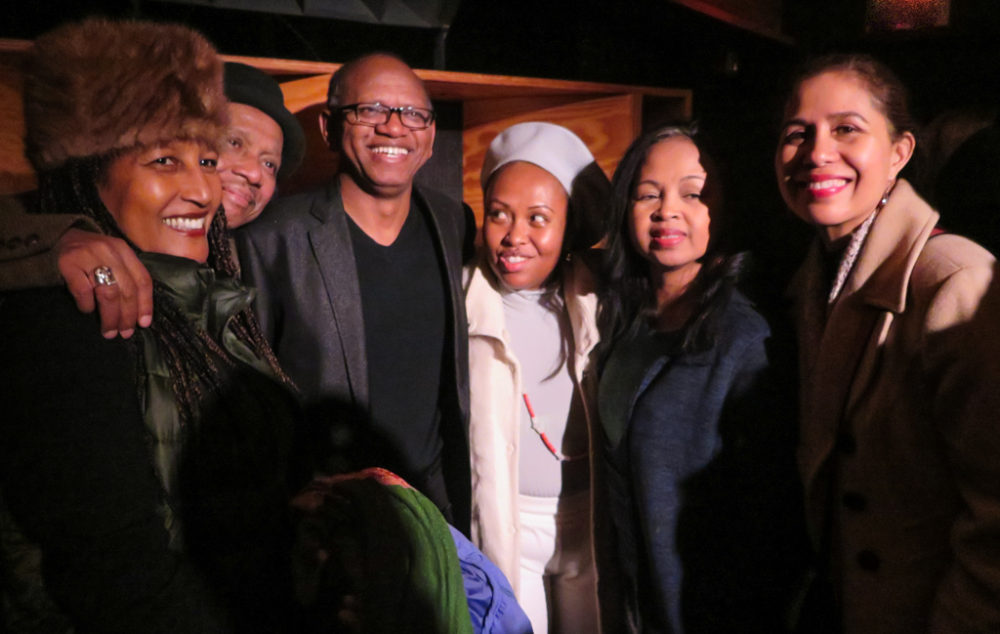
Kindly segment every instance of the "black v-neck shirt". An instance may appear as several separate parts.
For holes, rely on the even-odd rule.
[[[448,502],[440,466],[443,444],[440,433],[439,398],[448,304],[445,288],[444,264],[436,246],[426,214],[414,202],[396,240],[389,246],[378,245],[348,216],[360,288],[368,367],[370,410],[379,466],[393,470],[431,498],[439,507],[446,508]]]

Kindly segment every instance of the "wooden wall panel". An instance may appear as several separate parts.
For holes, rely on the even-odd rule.
[[[275,77],[280,83],[286,107],[294,114],[311,107],[325,105],[331,73],[324,73],[318,75],[292,80],[285,80],[279,76]]]
[[[641,128],[643,99],[651,99],[684,117],[691,114],[691,92],[687,90],[425,70],[414,71],[424,80],[430,94],[443,113],[461,112],[439,123],[439,137],[447,136],[450,145],[431,160],[454,161],[461,146],[463,170],[436,170],[428,164],[429,178],[448,178],[449,185],[442,188],[463,194],[481,218],[481,197],[478,176],[486,146],[500,130],[518,121],[541,120],[562,124],[577,133],[586,142],[606,173],[611,174],[624,150]],[[281,84],[287,107],[296,114],[306,133],[307,146],[305,162],[292,180],[281,185],[283,193],[289,193],[324,182],[336,170],[337,158],[320,137],[317,119],[324,107],[329,78],[340,64],[248,57],[222,56],[226,59],[254,65],[273,75]],[[0,146],[0,195],[27,191],[35,187],[34,173],[23,154],[23,123],[20,63],[30,41],[0,39]]]
[[[337,171],[339,156],[327,146],[321,135],[318,120],[325,107],[330,73],[320,75],[284,81],[279,77],[286,105],[297,117],[305,132],[307,159],[293,177],[280,185],[282,194],[294,193],[322,185]],[[462,197],[462,144],[461,101],[441,101],[435,93],[434,97],[438,120],[433,154],[428,163],[417,173],[417,181],[424,185],[433,187],[457,199]]]
[[[466,122],[463,138],[463,198],[475,212],[478,224],[482,222],[483,200],[480,184],[480,173],[488,145],[498,133],[513,124],[528,121],[544,121],[563,125],[578,135],[588,146],[600,166],[610,178],[620,158],[638,132],[640,125],[640,97],[632,93],[612,96],[581,100],[551,107],[533,108],[531,100],[521,99],[505,103],[511,108],[499,108],[497,104],[467,103],[465,108]]]
[[[319,124],[319,116],[325,109],[327,90],[331,73],[324,73],[299,79],[285,80],[279,76],[274,77],[280,82],[286,107],[295,114],[305,133],[306,141],[306,160],[291,179],[281,184],[282,193],[291,193],[311,188],[328,180],[330,175],[336,172],[338,161],[337,155],[329,149],[320,133]]]
[[[35,175],[29,162],[24,156],[24,137],[22,94],[22,75],[14,59],[0,55],[0,194],[11,194],[33,190],[36,186]]]

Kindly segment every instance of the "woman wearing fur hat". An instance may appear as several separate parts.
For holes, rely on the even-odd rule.
[[[194,31],[178,26],[92,20],[56,29],[38,39],[29,57],[24,88],[28,154],[39,175],[39,213],[83,212],[108,234],[128,240],[154,278],[154,321],[131,341],[102,339],[92,316],[80,314],[64,289],[44,289],[7,293],[0,298],[0,381],[5,422],[0,433],[0,485],[3,495],[2,536],[7,578],[5,618],[9,631],[196,632],[279,630],[287,588],[284,511],[288,486],[286,470],[294,411],[289,381],[278,366],[250,310],[251,294],[230,278],[232,269],[216,165],[216,146],[226,123],[221,63],[212,47]],[[111,272],[100,266],[92,272],[97,284],[112,283]]]
[[[66,285],[83,311],[90,312],[96,306],[101,317],[101,327],[106,337],[131,337],[137,327],[148,327],[152,317],[152,289],[148,272],[125,241],[100,233],[86,217],[64,213],[26,215],[14,198],[0,198],[0,235],[21,238],[21,254],[6,252],[0,262],[0,290],[11,290],[50,285]],[[229,229],[233,230],[258,218],[274,195],[278,184],[292,175],[305,157],[305,135],[296,117],[285,107],[280,86],[274,79],[259,69],[235,61],[224,64],[224,84],[229,122],[224,142],[220,144],[217,169],[223,190],[223,204]],[[117,281],[116,285],[94,286],[91,271],[101,265],[111,268]]]
[[[483,254],[480,263],[469,272],[466,293],[469,328],[471,413],[472,539],[507,575],[536,632],[584,632],[600,630],[594,544],[593,479],[591,441],[592,391],[588,389],[588,354],[598,339],[594,318],[596,298],[584,252],[600,238],[600,219],[608,192],[608,181],[584,143],[565,127],[532,121],[515,125],[501,132],[489,146],[481,175],[484,192]]]

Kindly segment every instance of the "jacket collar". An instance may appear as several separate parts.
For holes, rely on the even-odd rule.
[[[216,341],[221,341],[222,333],[231,317],[249,306],[253,300],[255,293],[231,278],[217,275],[216,271],[208,266],[189,259],[158,253],[146,253],[139,256],[153,278],[163,284],[172,300],[184,313],[186,317],[210,334]]]
[[[592,275],[578,257],[571,262],[562,264],[562,284],[561,291],[570,320],[576,354],[578,358],[586,357],[598,342],[596,321],[597,299]],[[503,313],[502,290],[486,259],[485,253],[481,253],[466,282],[466,305],[470,336],[490,337],[508,343]]]
[[[906,289],[914,267],[922,249],[938,221],[940,215],[917,195],[907,181],[899,179],[888,201],[875,220],[860,254],[840,296],[856,295],[865,304],[900,314],[906,307]],[[802,266],[793,278],[789,288],[789,297],[814,304],[828,281],[821,278],[822,245],[818,239],[812,245]]]
[[[328,182],[324,189],[324,196],[322,200],[323,204],[314,204],[310,206],[310,214],[314,216],[320,223],[325,223],[335,219],[340,214],[344,213],[340,192],[339,179],[339,174]]]
[[[816,241],[794,281],[791,294],[796,297],[800,372],[802,379],[802,421],[799,456],[807,498],[821,494],[822,487],[814,487],[821,469],[831,452],[845,412],[849,412],[870,381],[877,366],[875,358],[879,347],[872,340],[889,325],[892,316],[905,310],[909,281],[918,256],[939,217],[902,179],[897,184],[888,203],[879,213],[851,273],[834,305],[827,308],[820,252],[822,246]]]
[[[324,204],[312,205],[309,212],[321,223],[329,222],[345,212],[341,193],[339,174],[329,180],[325,186],[323,200]],[[411,188],[411,208],[432,209],[425,196],[415,182]],[[437,232],[436,222],[432,221],[432,225]]]
[[[489,267],[484,254],[477,258],[477,264],[471,268],[471,273],[468,277],[465,294],[468,323],[470,336],[490,337],[506,342],[506,334],[503,313],[502,297],[498,282]]]
[[[360,287],[347,216],[342,203],[338,178],[333,178],[327,185],[324,198],[314,198],[309,211],[320,223],[307,230],[312,256],[322,279],[323,288],[336,325],[333,330],[339,338],[347,380],[354,400],[363,407],[368,408],[368,370]]]
[[[865,245],[845,288],[849,292],[856,291],[863,303],[899,314],[905,310],[910,276],[923,247],[938,221],[940,215],[920,198],[906,180],[900,180],[895,187],[888,202],[876,218]]]
[[[581,358],[588,356],[598,342],[599,337],[597,328],[596,317],[598,302],[593,274],[579,256],[575,256],[569,265],[564,265],[563,292],[573,331],[577,355]]]

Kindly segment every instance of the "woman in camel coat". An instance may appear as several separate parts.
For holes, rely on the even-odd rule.
[[[888,70],[868,57],[823,58],[803,71],[788,102],[776,164],[782,194],[792,211],[818,229],[818,238],[793,282],[802,392],[799,463],[804,485],[807,519],[820,559],[820,579],[830,583],[840,630],[847,633],[1000,632],[1000,335],[1000,296],[995,282],[996,260],[972,241],[936,229],[939,217],[898,175],[915,147],[901,86]]]

